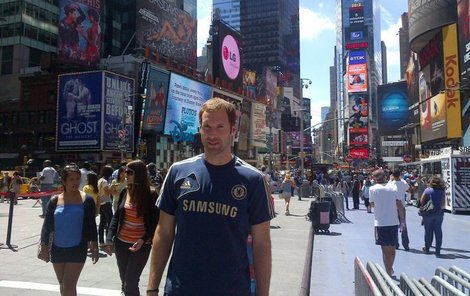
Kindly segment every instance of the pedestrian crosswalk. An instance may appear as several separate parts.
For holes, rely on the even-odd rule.
[[[6,288],[17,289],[29,290],[40,291],[46,291],[55,292],[59,293],[59,285],[38,283],[33,282],[19,281],[14,281],[0,280],[0,287]],[[78,295],[87,295],[102,296],[106,296],[121,295],[121,290],[115,290],[107,289],[84,287],[77,287],[77,291]]]

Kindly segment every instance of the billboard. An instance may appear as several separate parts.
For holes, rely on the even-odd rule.
[[[157,1],[151,0],[138,0],[136,4],[137,8],[136,25],[136,43],[146,48],[149,48],[151,52],[155,52],[172,58],[181,63],[187,64],[191,66],[196,66],[197,55],[196,51],[197,47],[197,20],[191,17],[191,15],[175,6],[172,1],[161,0]]]
[[[367,92],[362,94],[349,94],[349,104],[350,108],[349,113],[349,145],[368,145],[368,107]]]
[[[458,18],[458,27],[459,45],[460,69],[461,77],[462,81],[470,81],[470,18],[468,17],[470,14],[470,0],[457,0]],[[470,100],[466,100],[462,108],[462,118],[463,146],[470,146]]]
[[[69,0],[59,0],[59,10],[58,49],[58,55],[61,62],[67,64],[73,64],[91,67],[95,66],[99,62],[101,47],[101,32],[100,21],[103,9],[100,1],[77,0],[73,1]]]
[[[94,71],[59,75],[58,84],[56,147],[58,151],[121,150],[125,147],[126,151],[133,151],[133,130],[132,111],[133,104],[134,80],[120,75],[105,71]]]
[[[134,151],[134,126],[133,121],[134,103],[135,89],[134,80],[124,76],[109,72],[103,72],[104,76],[103,91],[103,145],[102,149],[112,151],[121,150],[130,151]]]
[[[418,61],[416,53],[411,53],[407,66],[405,74],[406,76],[407,89],[408,105],[409,105],[408,110],[408,117],[410,123],[418,123],[419,121],[419,80]]]
[[[356,6],[354,7],[350,7],[349,10],[349,21],[350,25],[363,24],[364,22],[364,7],[362,6]]]
[[[233,91],[238,91],[238,89],[242,87],[242,80],[243,76],[241,56],[241,37],[240,33],[223,22],[219,20],[215,20],[212,25],[213,39],[213,75],[221,80],[221,83],[223,87]]]
[[[346,43],[351,43],[364,41],[368,39],[368,34],[367,27],[363,25],[355,25],[357,26],[352,26],[345,28],[345,39]]]
[[[357,50],[355,51],[350,51],[348,57],[349,65],[355,65],[362,64],[366,64],[366,54],[365,50]]]
[[[169,79],[169,73],[164,71],[151,68],[149,72],[144,110],[143,127],[143,133],[150,134],[155,134],[163,132],[165,113],[167,100]]]
[[[354,159],[368,159],[369,157],[369,152],[368,148],[353,148],[349,150],[349,155]]]
[[[403,81],[395,83],[387,84],[378,86],[377,90],[379,102],[378,115],[379,120],[378,125],[379,131],[381,136],[403,134],[403,131],[397,130],[401,127],[405,126],[408,122],[408,102],[406,81]]]
[[[266,148],[266,133],[267,135],[266,128],[266,105],[258,103],[252,103],[251,118],[251,145],[255,147]]]
[[[211,96],[212,92],[212,88],[207,85],[177,74],[171,72],[168,93],[167,106],[165,118],[164,134],[171,135],[175,142],[186,141],[193,141],[194,134],[198,132],[199,124],[198,113],[202,106]]]
[[[269,67],[264,67],[263,72],[262,78],[258,79],[257,92],[257,101],[264,102],[262,103],[275,102],[278,94],[276,92],[277,88],[277,76]]]
[[[243,70],[243,81],[244,95],[253,100],[256,98],[256,85],[257,87],[256,73],[255,71],[251,71],[244,69]]]
[[[409,1],[409,8],[408,12],[409,18],[409,35],[410,45],[413,51],[417,52],[425,45],[418,37],[423,34],[457,21],[457,9],[456,0],[433,0],[431,1]],[[423,38],[426,43],[428,39]]]
[[[368,87],[367,74],[367,64],[363,63],[365,64],[358,64],[348,65],[348,93],[359,92],[367,92]]]
[[[421,142],[425,142],[445,138],[447,134],[446,119],[446,99],[445,94],[439,94],[426,100],[422,100],[420,103],[421,106],[420,113]]]

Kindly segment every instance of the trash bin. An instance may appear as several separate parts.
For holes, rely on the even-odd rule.
[[[303,180],[302,183],[300,190],[301,194],[300,194],[302,198],[308,198],[310,195],[310,186],[308,180]]]
[[[316,234],[317,233],[322,232],[329,233],[330,222],[330,218],[331,202],[327,201],[320,201],[316,202],[312,201],[309,217],[312,223],[312,226]]]

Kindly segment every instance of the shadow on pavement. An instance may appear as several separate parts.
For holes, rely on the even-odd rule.
[[[278,225],[272,225],[271,224],[270,229],[280,229],[282,228]]]
[[[316,237],[316,235],[329,236],[341,236],[342,234],[343,233],[333,232],[319,232],[314,234]]]

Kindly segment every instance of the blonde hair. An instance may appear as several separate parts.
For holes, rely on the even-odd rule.
[[[290,174],[286,174],[285,177],[286,180],[290,180],[291,177]]]

